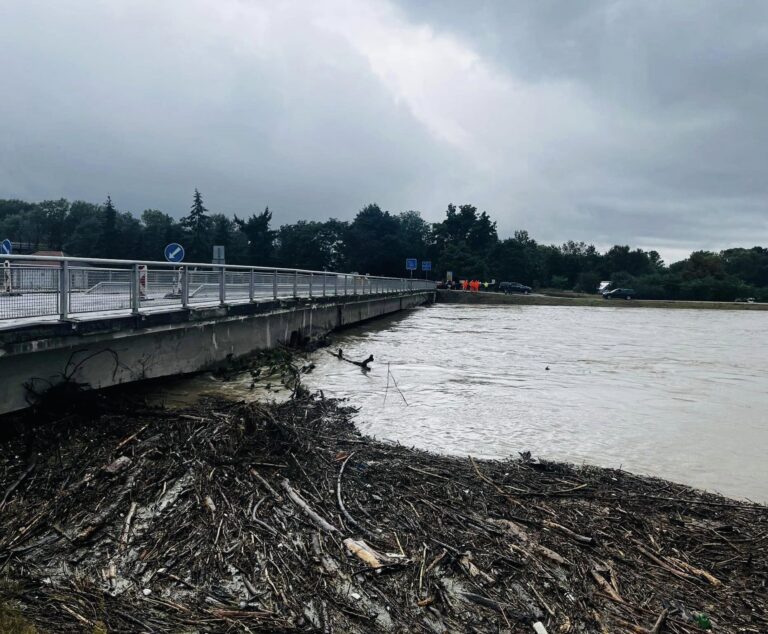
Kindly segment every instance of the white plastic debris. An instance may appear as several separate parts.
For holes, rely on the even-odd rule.
[[[544,625],[539,621],[534,623],[533,626],[534,631],[538,634],[548,634],[548,633]]]
[[[143,588],[142,593],[145,595],[143,596],[148,596],[152,593],[151,589],[147,588]]]

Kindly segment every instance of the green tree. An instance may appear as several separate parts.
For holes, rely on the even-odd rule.
[[[184,244],[184,229],[168,214],[156,209],[147,209],[142,212],[141,221],[143,228],[141,232],[141,244],[140,251],[142,259],[151,260],[164,260],[164,249],[166,245],[175,242]]]
[[[193,201],[189,214],[182,221],[182,225],[189,233],[189,251],[188,260],[194,262],[205,262],[210,261],[212,254],[212,244],[210,238],[211,220],[207,213],[207,209],[204,205],[202,196],[196,187],[194,192]]]
[[[345,236],[345,242],[347,262],[351,269],[363,274],[380,275],[403,275],[406,262],[401,261],[402,254],[398,240],[400,229],[399,221],[387,211],[382,211],[378,205],[374,203],[368,205],[361,210],[350,225]]]
[[[260,266],[267,266],[274,265],[274,244],[276,232],[269,227],[273,216],[268,206],[261,214],[252,214],[248,219],[241,219],[234,215],[234,222],[246,239],[247,255],[248,264]]]

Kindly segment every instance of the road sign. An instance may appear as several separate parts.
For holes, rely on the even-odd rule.
[[[412,271],[417,269],[417,259],[415,258],[407,258],[406,261],[406,270]]]
[[[213,253],[212,264],[225,264],[225,246],[221,245],[213,245]]]
[[[422,271],[431,271],[432,266],[431,265],[431,261],[422,261]]]
[[[8,239],[4,239],[0,244],[0,254],[4,255],[8,255],[12,253],[12,242]]]
[[[164,252],[165,259],[169,262],[179,262],[183,261],[185,254],[184,248],[180,244],[176,243],[170,243],[165,247]]]

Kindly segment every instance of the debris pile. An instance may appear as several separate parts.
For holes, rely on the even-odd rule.
[[[360,436],[351,422],[353,411],[338,401],[300,393],[281,405],[206,400],[182,412],[141,406],[96,413],[75,413],[2,441],[0,455],[0,615],[36,632],[488,632],[609,633],[768,632],[768,508],[620,471],[536,461],[527,454],[516,460],[490,461],[441,456]]]

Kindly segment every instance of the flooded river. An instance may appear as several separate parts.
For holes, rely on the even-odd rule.
[[[345,398],[361,409],[357,420],[362,432],[445,453],[501,458],[527,450],[537,457],[610,466],[654,475],[735,496],[768,502],[768,338],[766,334],[768,315],[749,312],[645,309],[436,305],[339,333],[333,340],[350,358],[376,357],[370,374],[323,351],[313,354],[317,369],[307,377],[308,386]]]

